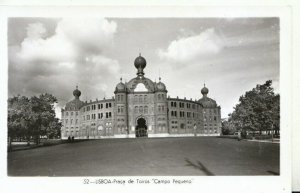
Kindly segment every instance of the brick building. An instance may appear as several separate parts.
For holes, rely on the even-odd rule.
[[[152,81],[144,76],[144,69],[146,66],[146,61],[141,55],[135,59],[134,64],[137,69],[137,76],[128,82],[123,83],[121,78],[116,86],[113,98],[86,102],[79,100],[81,93],[77,88],[72,92],[75,98],[71,101],[67,103],[64,109],[62,109],[62,122],[63,126],[61,132],[62,140],[74,136],[75,139],[86,139],[111,138],[144,137],[200,136],[213,136],[220,135],[221,131],[221,115],[220,108],[215,101],[207,96],[209,90],[204,86],[201,91],[203,97],[198,100],[192,100],[167,97],[168,92],[164,83],[162,83],[160,77],[158,83]]]

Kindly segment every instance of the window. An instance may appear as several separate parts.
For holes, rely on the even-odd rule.
[[[171,107],[176,107],[176,102],[171,102]]]
[[[110,117],[109,116],[108,112],[106,112],[106,118]]]
[[[108,103],[106,103],[106,108],[108,108]]]
[[[109,103],[109,108],[113,107],[112,106],[112,103]]]
[[[215,115],[214,117],[214,121],[218,120],[217,119]]]
[[[101,106],[99,105],[101,104],[98,104],[98,108],[99,110]]]
[[[76,119],[75,122],[76,125],[78,123],[78,119]]]
[[[147,95],[144,95],[144,101],[146,104],[147,100]]]
[[[138,95],[135,95],[134,98],[134,102],[138,102]]]
[[[158,100],[161,100],[161,96],[162,95],[158,94]]]
[[[71,112],[71,116],[73,116],[73,112]]]
[[[120,95],[117,95],[117,101],[120,101]]]
[[[182,128],[183,130],[185,126],[182,122],[180,125],[181,130]]]
[[[101,115],[102,114],[98,113],[98,119],[101,119]]]
[[[177,117],[177,111],[171,111],[171,116]]]
[[[139,113],[143,113],[143,107],[141,105],[139,108]]]
[[[109,113],[109,118],[113,117],[112,116],[112,113],[110,111]]]
[[[139,102],[142,103],[143,97],[143,95],[140,95],[139,98]]]
[[[161,108],[162,112],[166,111],[164,109],[164,105],[162,105]]]
[[[68,112],[66,112],[66,116],[68,116]]]
[[[137,113],[138,113],[138,106],[135,106],[135,108],[134,112]]]
[[[185,115],[186,114],[182,111],[180,111],[180,117],[184,117]]]
[[[148,114],[148,107],[146,105],[144,108],[144,113],[147,114]]]
[[[103,104],[101,104],[101,109],[103,109]]]
[[[121,106],[121,113],[125,112],[124,111],[124,106]]]
[[[180,108],[184,108],[184,103],[182,102],[180,102],[179,105]]]
[[[78,116],[78,112],[76,112],[76,116]]]
[[[66,119],[65,121],[66,125],[68,123],[68,119]]]

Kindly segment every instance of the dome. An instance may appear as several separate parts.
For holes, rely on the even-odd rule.
[[[202,95],[207,95],[209,91],[208,88],[205,87],[205,83],[204,86],[201,90]]]
[[[120,80],[120,83],[117,84],[115,90],[115,92],[125,92],[126,91],[126,87],[124,83],[122,81],[122,77]]]
[[[166,87],[164,83],[161,82],[161,78],[159,78],[159,81],[156,85],[156,90],[159,91],[166,91]]]
[[[84,104],[85,103],[81,101],[77,98],[76,98],[71,101],[67,103],[66,102],[65,110],[79,110]]]
[[[73,91],[73,95],[76,96],[74,97],[78,99],[81,95],[81,91],[79,89],[78,91],[78,86],[75,87],[77,88]]]
[[[205,97],[201,98],[198,102],[201,104],[202,104],[203,107],[208,108],[216,108],[217,106],[217,105],[216,101],[212,99],[207,97]]]
[[[145,58],[141,56],[141,54],[135,59],[134,64],[137,69],[142,68],[140,69],[144,69],[146,66],[146,62]]]

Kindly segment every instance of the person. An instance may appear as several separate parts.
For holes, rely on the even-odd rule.
[[[69,143],[71,141],[71,137],[69,135],[68,140]]]
[[[197,127],[195,123],[194,126],[194,136],[196,137],[197,136],[196,133]]]
[[[241,131],[238,131],[238,141],[242,140],[241,139]]]
[[[72,136],[72,142],[74,142],[74,136]]]

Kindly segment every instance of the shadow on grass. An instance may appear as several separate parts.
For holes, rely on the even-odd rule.
[[[187,162],[186,166],[189,166],[194,167],[194,168],[199,170],[203,172],[208,176],[214,176],[214,174],[199,161],[196,163],[191,162],[189,159],[185,158],[186,163]]]
[[[279,173],[272,171],[266,171],[269,173],[273,175],[279,175]]]

